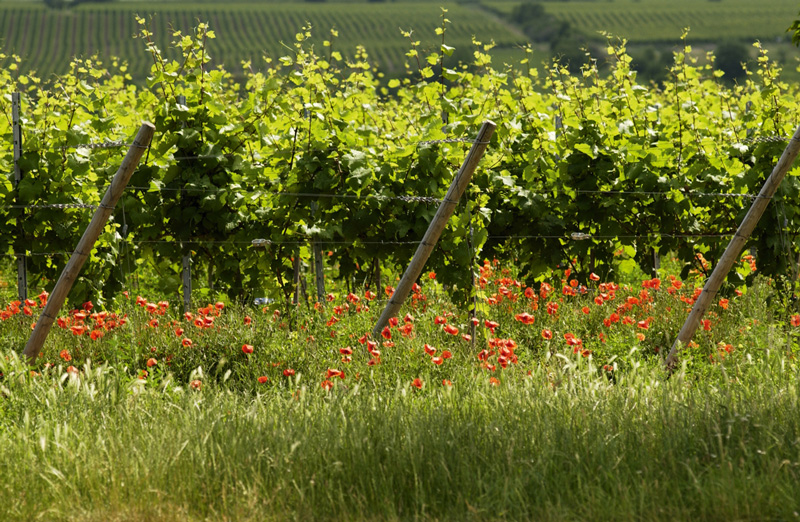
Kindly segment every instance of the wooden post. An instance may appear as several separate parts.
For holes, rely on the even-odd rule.
[[[317,302],[324,303],[326,294],[324,276],[324,268],[322,250],[321,244],[318,242],[313,242],[314,266],[315,278],[317,294]]]
[[[21,180],[22,175],[19,161],[22,155],[22,132],[20,120],[20,93],[16,92],[12,94],[12,124],[13,146],[14,178],[14,189],[16,190]],[[28,298],[27,289],[27,265],[25,252],[16,254],[17,260],[17,278],[18,294],[19,300],[24,302]],[[22,234],[22,225],[19,221],[17,224],[19,232],[18,241]],[[21,209],[20,215],[24,214],[24,209]],[[17,197],[17,203],[20,203]]]
[[[373,337],[377,338],[380,333],[391,317],[395,316],[409,294],[414,283],[422,271],[425,264],[471,178],[491,138],[496,126],[493,122],[485,120],[464,162],[455,177],[444,199],[440,205],[413,258],[406,270],[392,296],[373,329]]]
[[[653,260],[653,277],[657,277],[658,275],[658,271],[660,268],[660,256],[657,248],[653,248],[652,252]]]
[[[72,286],[96,241],[100,234],[153,136],[155,128],[150,122],[144,122],[139,130],[133,143],[122,162],[108,189],[64,270],[38,319],[24,350],[24,354],[30,363],[34,362],[41,350],[52,325]]]
[[[184,312],[189,312],[191,309],[191,294],[192,290],[191,271],[191,254],[182,254],[182,291],[184,307]],[[186,99],[184,95],[178,95],[176,98],[176,102],[182,105],[186,105]],[[184,129],[186,127],[186,123],[184,120],[181,125]],[[183,251],[183,244],[181,244],[181,248]],[[183,192],[181,190],[181,196],[183,196]]]
[[[740,255],[746,242],[749,238],[771,199],[800,151],[800,127],[798,127],[775,167],[762,188],[713,271],[693,307],[678,336],[664,362],[667,369],[671,371],[677,363],[677,352],[680,347],[689,343],[695,332],[703,315],[712,302],[726,276]]]
[[[191,309],[191,294],[192,290],[191,271],[191,255],[182,255],[182,288],[183,294],[184,312],[189,312]]]
[[[299,247],[295,252],[293,263],[293,287],[294,287],[292,303],[294,305],[298,305],[300,296],[300,252]]]
[[[312,241],[312,246],[314,261],[314,271],[317,295],[317,302],[321,303],[325,303],[325,294],[324,269],[322,251],[322,247],[319,241]],[[318,205],[316,201],[311,203],[312,218],[314,217],[318,209]]]

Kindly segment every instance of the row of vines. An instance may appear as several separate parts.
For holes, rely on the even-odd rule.
[[[609,279],[624,258],[650,271],[654,252],[675,254],[689,269],[707,270],[698,253],[713,266],[761,185],[786,145],[778,140],[752,139],[791,134],[798,123],[797,88],[780,82],[779,70],[762,49],[758,64],[741,85],[727,87],[710,60],[701,66],[687,46],[674,55],[670,82],[659,88],[638,84],[623,42],[609,43],[608,55],[589,61],[577,75],[555,62],[541,75],[524,63],[514,68],[495,68],[488,53],[491,46],[474,42],[473,62],[451,69],[441,64],[454,49],[446,44],[447,20],[442,19],[440,52],[422,56],[411,37],[409,57],[420,66],[405,78],[381,88],[364,54],[347,60],[326,45],[317,50],[308,45],[310,29],[300,30],[292,47],[264,73],[252,72],[240,83],[221,67],[208,66],[216,35],[203,23],[191,34],[174,36],[181,60],[167,61],[142,20],[142,39],[154,63],[147,88],[132,86],[118,70],[95,59],[73,60],[70,74],[45,82],[7,67],[0,72],[0,134],[7,145],[0,152],[0,219],[0,253],[28,252],[31,288],[51,287],[67,258],[36,253],[71,252],[91,215],[83,208],[52,208],[53,204],[97,204],[126,149],[90,149],[79,145],[119,140],[129,142],[143,120],[154,122],[157,134],[85,268],[73,296],[98,298],[116,293],[132,274],[153,275],[165,291],[178,293],[182,255],[192,254],[194,276],[237,298],[256,295],[287,296],[292,292],[293,257],[309,261],[309,241],[323,242],[327,263],[346,281],[370,281],[380,266],[404,267],[437,208],[428,201],[397,199],[401,196],[443,197],[470,144],[440,140],[473,138],[485,118],[499,124],[465,198],[427,265],[461,298],[470,286],[474,249],[477,257],[514,257],[531,282],[556,266],[569,264],[579,280],[594,272]],[[785,181],[748,245],[758,253],[760,271],[776,276],[793,272],[800,210],[796,169]],[[11,92],[22,92],[24,149],[21,184],[14,188],[11,129]],[[250,246],[256,238],[269,240],[264,249]]]

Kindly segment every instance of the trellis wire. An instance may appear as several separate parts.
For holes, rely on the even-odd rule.
[[[766,135],[764,136],[751,137],[743,139],[740,143],[744,144],[761,143],[777,143],[786,142],[790,140],[792,136],[772,135]]]

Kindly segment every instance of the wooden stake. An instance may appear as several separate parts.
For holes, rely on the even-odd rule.
[[[677,352],[680,347],[687,345],[692,338],[698,326],[703,315],[711,304],[729,271],[740,255],[746,242],[749,238],[771,199],[800,151],[800,127],[798,127],[778,162],[762,188],[713,271],[693,307],[669,353],[664,362],[667,369],[671,371],[677,363]]]
[[[317,241],[312,241],[312,246],[314,261],[314,271],[317,295],[317,302],[321,303],[325,303],[325,294],[324,269],[321,243]],[[311,205],[312,218],[314,217],[318,209],[318,204],[315,200]]]
[[[29,362],[33,363],[40,352],[52,325],[82,267],[100,234],[153,136],[155,128],[150,122],[144,122],[141,127],[133,143],[122,162],[99,206],[62,273],[39,318],[23,352]]]
[[[192,290],[191,269],[191,255],[182,255],[182,288],[184,308],[184,312],[189,312],[191,309],[191,294]]]
[[[191,309],[191,294],[192,290],[191,271],[191,254],[182,254],[182,291],[184,307],[184,312],[189,312]],[[177,104],[186,105],[186,99],[184,95],[177,95],[176,100]],[[181,124],[182,128],[186,128],[186,122],[182,120]],[[181,205],[183,202],[183,190],[181,190]],[[183,249],[183,244],[181,244],[181,249]],[[211,269],[209,265],[209,272]]]
[[[22,155],[22,132],[20,120],[20,112],[21,104],[19,91],[12,94],[12,124],[13,146],[14,180],[14,189],[16,189],[20,182],[22,177],[21,169],[19,165],[19,161]],[[18,294],[19,300],[24,302],[28,298],[27,289],[27,270],[26,255],[23,253],[17,253],[17,272]],[[22,237],[22,224],[18,222],[18,229]],[[20,213],[24,213],[24,208]]]
[[[373,330],[373,337],[377,338],[391,317],[394,317],[406,299],[414,283],[422,271],[424,266],[469,182],[491,138],[496,126],[493,122],[485,120],[464,162],[455,177],[444,199],[440,205],[413,258]]]
[[[324,268],[322,250],[321,244],[318,242],[313,242],[314,268],[316,286],[317,296],[317,301],[324,304],[326,294],[324,276]]]
[[[300,252],[299,247],[295,252],[294,256],[293,267],[293,294],[292,305],[299,305],[300,293]]]

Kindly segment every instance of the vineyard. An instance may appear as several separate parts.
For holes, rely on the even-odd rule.
[[[44,77],[68,73],[72,56],[88,58],[97,53],[108,64],[114,56],[126,61],[126,73],[141,85],[153,61],[142,50],[141,42],[131,38],[138,32],[134,19],[137,14],[153,20],[151,28],[158,42],[170,41],[173,28],[186,32],[200,22],[210,23],[220,38],[211,55],[211,65],[224,64],[229,72],[243,82],[242,61],[257,71],[264,69],[263,55],[275,60],[289,52],[296,31],[308,22],[313,28],[313,42],[319,55],[327,54],[321,43],[328,39],[343,57],[353,59],[359,45],[368,49],[370,65],[395,78],[405,73],[410,39],[403,36],[400,30],[411,31],[423,50],[435,50],[438,44],[433,32],[440,13],[440,4],[399,1],[389,3],[359,2],[238,2],[219,7],[206,3],[175,1],[164,5],[147,2],[119,2],[84,4],[69,10],[46,9],[40,2],[0,2],[0,44],[6,54],[16,53],[22,57],[21,69]],[[756,4],[742,0],[697,3],[687,0],[668,2],[618,0],[611,2],[546,2],[546,11],[571,24],[573,29],[597,41],[601,30],[627,39],[632,43],[678,44],[682,30],[690,26],[692,42],[717,42],[721,40],[762,40],[766,45],[786,38],[785,31],[797,9],[792,0],[766,0]],[[471,60],[471,37],[498,44],[490,53],[497,63],[517,64],[526,56],[519,48],[527,39],[505,19],[520,2],[507,0],[489,0],[476,4],[443,3],[453,23],[447,38],[456,51],[451,63]],[[531,62],[538,67],[550,54],[538,49]],[[338,33],[333,39],[330,35],[331,28]],[[6,58],[0,66],[11,65]]]
[[[797,11],[797,3],[790,0],[766,0],[756,3],[745,0],[727,0],[719,2],[698,2],[691,0],[678,0],[667,2],[648,0],[616,0],[609,2],[579,1],[545,3],[546,11],[570,23],[574,28],[588,35],[596,35],[601,31],[627,38],[631,43],[662,42],[674,44],[683,30],[689,26],[693,41],[705,42],[732,39],[771,41],[777,39],[786,39],[785,27],[789,25]],[[505,0],[485,3],[500,12],[510,13],[520,2]]]
[[[113,295],[139,273],[154,274],[163,292],[179,288],[182,259],[191,255],[195,277],[214,290],[240,296],[289,297],[297,283],[295,259],[310,265],[311,244],[321,245],[340,278],[351,283],[379,282],[381,266],[403,266],[408,262],[481,121],[488,118],[499,124],[463,204],[431,259],[431,267],[461,299],[468,293],[475,260],[487,256],[515,256],[529,281],[566,262],[582,282],[592,271],[608,278],[623,266],[636,265],[649,274],[656,263],[654,255],[674,252],[684,265],[683,273],[703,267],[700,255],[713,267],[797,123],[794,90],[780,81],[779,71],[763,49],[759,64],[745,84],[727,88],[710,65],[697,66],[686,50],[675,54],[672,83],[662,91],[637,86],[624,47],[609,46],[613,74],[603,79],[591,65],[576,77],[556,64],[545,73],[515,74],[493,69],[487,45],[476,45],[472,66],[452,69],[440,64],[453,48],[442,42],[440,52],[430,54],[411,48],[420,68],[406,80],[389,83],[396,95],[387,97],[366,61],[346,61],[334,52],[322,57],[309,50],[310,31],[298,32],[292,50],[265,72],[248,72],[244,84],[207,62],[217,39],[205,24],[174,42],[183,55],[179,61],[166,61],[141,18],[142,36],[155,62],[147,88],[137,88],[93,60],[74,61],[75,74],[46,84],[7,67],[0,77],[4,94],[0,129],[8,144],[0,161],[3,171],[13,172],[10,93],[21,91],[22,152],[18,187],[10,173],[3,183],[2,249],[9,256],[26,255],[31,287],[40,288],[56,277],[98,200],[140,122],[154,122],[157,134],[79,282],[76,299]],[[748,246],[756,251],[764,274],[790,277],[796,272],[797,178],[788,177]],[[442,19],[442,40],[448,41],[449,25]],[[734,286],[745,282],[739,273],[729,276]],[[257,238],[265,248],[252,248]]]
[[[763,190],[798,151],[798,88],[781,80],[781,70],[763,47],[745,79],[731,87],[709,54],[701,64],[684,38],[662,87],[640,85],[624,42],[613,39],[576,74],[557,62],[537,70],[528,60],[511,69],[494,63],[492,42],[470,42],[467,63],[458,65],[449,13],[440,12],[432,49],[408,37],[409,74],[382,82],[365,49],[348,56],[327,32],[303,27],[270,64],[233,74],[215,62],[223,31],[203,23],[162,40],[145,18],[136,18],[138,51],[152,63],[145,86],[133,81],[122,63],[76,57],[65,76],[40,78],[9,53],[0,80],[0,273],[10,284],[0,290],[0,517],[4,520],[693,520],[794,519],[800,511],[800,315],[797,302],[800,169],[791,168],[776,192]],[[65,307],[54,284],[68,261],[87,258]],[[456,209],[434,246],[426,232],[441,208]],[[413,282],[398,276],[423,247],[433,251]],[[449,188],[468,179],[465,156],[484,151],[460,201]],[[94,249],[85,248],[87,222],[110,213]],[[411,292],[400,310],[378,329],[379,314],[408,286]],[[737,229],[751,205],[766,209],[752,235]],[[673,346],[677,331],[702,307],[693,337]],[[41,352],[21,347],[53,324]],[[718,294],[711,271],[734,265]],[[722,255],[728,243],[741,242],[748,250],[742,257]],[[19,296],[12,282],[15,270],[28,275]],[[130,182],[108,184],[135,164]],[[670,365],[670,345],[680,350],[678,364]]]
[[[186,2],[175,2],[166,7],[125,2],[82,6],[73,10],[53,10],[30,4],[0,4],[0,30],[2,46],[6,53],[15,53],[25,57],[21,67],[26,71],[36,71],[44,77],[52,73],[63,74],[70,72],[69,64],[73,56],[88,58],[96,53],[107,61],[112,57],[123,57],[127,63],[126,73],[138,80],[145,78],[152,63],[150,56],[142,52],[142,42],[132,38],[138,31],[134,16],[152,17],[151,29],[157,41],[168,42],[174,30],[188,31],[200,21],[210,23],[220,38],[213,50],[211,64],[224,64],[229,72],[239,75],[246,60],[254,70],[262,70],[264,55],[274,61],[290,52],[296,31],[308,22],[314,29],[313,39],[307,44],[315,44],[318,54],[327,54],[332,50],[321,47],[324,40],[332,41],[333,50],[352,60],[359,45],[368,49],[371,64],[396,75],[404,71],[410,39],[402,37],[401,30],[411,31],[424,49],[436,48],[435,28],[441,12],[438,4],[427,3],[415,4],[402,3],[378,4],[320,3],[310,9],[305,3],[227,4],[223,7],[199,6]],[[450,45],[467,50],[473,35],[494,40],[499,47],[508,50],[524,43],[524,38],[481,10],[450,4],[447,16],[453,23],[448,36]],[[339,34],[331,37],[331,29]]]

